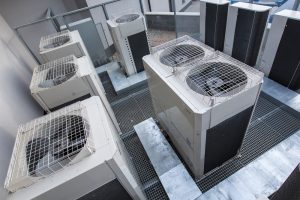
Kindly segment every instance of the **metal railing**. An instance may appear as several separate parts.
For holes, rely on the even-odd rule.
[[[39,64],[41,64],[39,60],[28,45],[20,32],[20,29],[24,28],[37,24],[48,21],[52,21],[51,22],[57,31],[59,31],[59,27],[57,27],[59,24],[57,22],[58,19],[62,19],[63,22],[66,26],[68,30],[70,28],[68,23],[66,22],[65,17],[68,16],[84,12],[85,11],[90,11],[91,9],[98,8],[102,8],[104,14],[107,21],[109,19],[108,14],[106,7],[106,5],[114,3],[119,1],[121,0],[112,0],[107,2],[88,7],[86,7],[71,11],[55,15],[53,13],[51,9],[48,9],[47,12],[46,17],[42,19],[37,20],[32,22],[17,26],[13,28],[20,39],[22,43],[23,43],[30,53]],[[93,18],[92,19],[94,22]]]

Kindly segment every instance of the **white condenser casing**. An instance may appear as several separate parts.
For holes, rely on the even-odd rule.
[[[89,54],[79,33],[77,30],[72,31],[66,30],[60,32],[45,36],[41,38],[39,48],[40,54],[42,58],[44,63],[64,57],[71,55],[75,55],[78,58],[85,56],[89,57]]]
[[[75,102],[81,100],[94,96],[99,96],[117,127],[118,127],[118,124],[114,114],[104,92],[102,84],[91,63],[89,58],[85,56],[78,58],[72,55],[58,59],[36,67],[34,70],[30,86],[31,93],[34,98],[46,112],[53,111]]]
[[[116,49],[118,53],[119,60],[125,72],[129,76],[138,73],[144,70],[142,59],[142,57],[150,53],[146,26],[144,16],[138,13],[133,13],[129,14],[125,14],[107,21],[108,26],[110,30]]]
[[[184,64],[176,66],[173,73],[166,74],[167,67],[161,64],[157,49],[153,49],[153,54],[144,57],[144,64],[148,77],[149,88],[155,111],[158,121],[167,132],[178,151],[193,173],[195,177],[199,178],[210,171],[237,155],[247,128],[262,85],[263,74],[256,70],[220,52],[216,52],[213,57],[208,59],[194,58]],[[164,49],[168,50],[178,43],[173,41],[173,45],[166,45],[158,50]]]
[[[127,152],[119,136],[118,132],[105,109],[103,104],[99,97],[93,97],[71,105],[22,125],[19,128],[5,184],[5,188],[11,192],[7,195],[9,200],[35,199],[51,200],[53,199],[62,200],[85,199],[95,198],[96,195],[98,199],[146,199],[140,187],[140,183]]]

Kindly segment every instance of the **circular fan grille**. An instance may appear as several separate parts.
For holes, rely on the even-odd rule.
[[[86,143],[87,138],[87,134],[85,125],[82,117],[75,115],[66,115],[54,119],[45,124],[35,133],[36,137],[28,142],[26,146],[26,158],[28,169],[29,174],[32,176],[39,176],[51,174],[54,171],[58,170],[71,161],[73,157],[79,153]]]
[[[138,17],[139,19],[139,15],[137,14],[126,14],[128,15],[124,15],[116,19],[116,22],[119,23],[124,23],[133,21],[137,19]]]
[[[70,36],[68,35],[62,35],[60,36],[59,36],[53,39],[53,41],[52,39],[50,43],[42,47],[45,49],[48,49],[55,48],[59,46],[63,45],[69,42],[70,40]]]
[[[73,63],[62,63],[48,70],[45,80],[40,83],[39,86],[41,88],[47,88],[61,84],[66,81],[68,80],[76,74],[77,70],[77,66]]]
[[[166,65],[171,67],[175,67],[180,64],[185,62],[195,57],[204,57],[205,53],[203,49],[201,47],[193,45],[185,44],[181,44],[183,45],[177,45],[167,49],[162,52],[160,56],[160,62]]]
[[[207,96],[220,96],[218,97],[233,95],[245,88],[247,81],[247,75],[238,67],[227,63],[219,62],[210,62],[212,63],[207,63],[199,66],[191,70],[186,77],[186,81],[190,88],[194,91],[200,94]]]

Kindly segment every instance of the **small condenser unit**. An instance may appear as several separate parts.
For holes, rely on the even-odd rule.
[[[80,35],[78,31],[76,30],[70,32],[69,30],[64,30],[64,31],[48,35],[41,38],[39,48],[40,54],[42,58],[44,63],[64,57],[71,55],[75,55],[78,58],[85,56],[89,57],[89,56],[88,52]]]
[[[119,58],[121,64],[124,69],[125,73],[129,76],[133,74],[138,73],[144,71],[143,63],[142,61],[142,57],[150,53],[148,40],[146,31],[147,31],[144,18],[141,14],[137,13],[133,13],[129,14],[125,14],[119,17],[107,21],[107,23],[113,38],[114,44],[118,53]]]

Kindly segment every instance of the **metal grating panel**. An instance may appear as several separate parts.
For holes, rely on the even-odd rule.
[[[203,193],[207,191],[214,186],[236,172],[237,171],[243,167],[242,163],[240,163],[239,159],[234,158],[236,159],[231,160],[224,165],[217,169],[213,171],[209,174],[197,181],[197,184],[200,189]]]
[[[241,155],[240,161],[245,165],[249,163],[260,155],[264,153],[271,148],[277,144],[281,141],[280,137],[281,136],[269,127],[263,122],[261,122],[250,128],[249,129],[245,137],[241,150]]]
[[[283,140],[290,136],[298,130],[300,129],[300,123],[299,119],[298,119],[292,115],[281,109],[278,109],[277,112],[275,112],[269,117],[264,120],[264,121],[267,125],[273,129],[279,134],[281,135],[281,140]]]
[[[206,62],[196,59],[188,63],[187,66],[192,70],[182,73],[178,73],[178,78],[182,81],[186,83],[192,90],[200,94],[198,99],[210,106],[226,101],[231,98],[235,95],[253,88],[262,83],[263,73],[262,73],[251,67],[227,55],[220,52],[216,52],[215,57]]]
[[[300,120],[293,116],[270,101],[262,94],[258,100],[254,113],[250,127],[246,134],[241,150],[241,157],[235,158],[229,161],[219,168],[215,170],[196,182],[201,191],[205,192],[228,177],[233,174],[259,156],[295,132],[300,129]],[[136,134],[133,130],[133,125],[134,125],[150,117],[154,117],[154,113],[149,92],[146,85],[141,87],[136,89],[123,96],[117,96],[109,99],[111,100],[117,118],[121,126],[123,132],[122,137],[126,147],[127,148],[139,175],[148,199],[168,199],[168,198],[142,146]],[[107,84],[104,89],[109,88]]]
[[[179,45],[173,46],[168,48],[161,53],[160,58],[160,62],[166,65],[171,67],[175,67],[187,61],[196,57],[198,57],[202,58],[204,55],[205,54],[204,50],[200,47],[195,45],[187,44],[181,44]]]
[[[191,70],[188,74],[186,80],[187,84],[189,85],[191,89],[200,94],[207,96],[220,96],[220,97],[234,94],[239,92],[243,90],[247,83],[247,75],[240,69],[238,67],[228,63],[222,62],[208,62],[201,65]]]
[[[153,110],[152,103],[148,89],[143,89],[141,91],[126,97],[111,104],[114,111],[120,127],[122,132],[125,133],[133,130],[133,126],[151,117],[155,118],[155,115]]]
[[[265,98],[259,98],[255,108],[252,120],[253,121],[258,120],[256,119],[261,118],[267,114],[271,112],[277,108],[278,108],[278,106],[274,104]]]
[[[160,182],[156,182],[156,183],[152,185],[144,190],[148,199],[151,200],[167,200],[169,199],[161,183]]]
[[[128,151],[135,165],[142,184],[144,184],[151,180],[156,178],[157,176],[155,171],[138,137],[136,133],[134,132],[130,132],[130,134],[126,136],[123,140]]]

